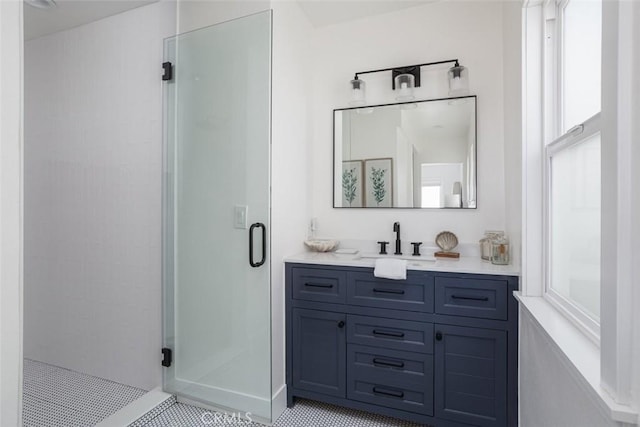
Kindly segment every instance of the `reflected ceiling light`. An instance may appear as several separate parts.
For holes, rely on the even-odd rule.
[[[350,81],[352,91],[350,104],[356,106],[364,105],[366,101],[364,88],[366,83],[360,79],[358,75],[390,71],[392,71],[392,89],[398,91],[396,99],[400,101],[410,101],[414,99],[413,88],[421,86],[421,67],[452,63],[455,65],[448,70],[449,84],[449,96],[463,96],[469,93],[468,69],[460,65],[458,59],[449,59],[451,60],[440,61],[409,66],[397,67],[358,72],[355,74],[354,79]]]
[[[41,9],[48,9],[53,8],[57,6],[55,0],[24,0],[25,3],[30,6],[33,7]]]
[[[357,114],[367,115],[372,113],[374,112],[374,108],[372,107],[365,107],[363,108],[358,108],[355,110]]]
[[[451,99],[448,101],[448,105],[455,106],[459,105],[463,105],[469,102],[469,98],[467,97],[463,97],[459,98]]]
[[[403,110],[409,110],[416,109],[418,105],[417,104],[412,102],[407,102],[409,103],[404,103],[400,104],[400,109]]]

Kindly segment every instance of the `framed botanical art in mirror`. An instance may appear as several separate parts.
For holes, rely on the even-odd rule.
[[[356,208],[476,208],[477,157],[476,96],[462,97],[400,103],[334,110],[334,207]]]
[[[358,160],[354,161],[342,161],[342,205],[348,207],[364,207],[363,199],[363,176],[362,161]]]
[[[393,195],[393,158],[381,158],[379,159],[364,159],[364,165],[365,203],[365,207],[392,207]]]

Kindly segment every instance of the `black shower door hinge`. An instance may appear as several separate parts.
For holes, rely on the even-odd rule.
[[[173,78],[173,64],[170,62],[164,62],[162,65],[164,72],[162,78],[163,81],[171,81]]]
[[[162,348],[162,353],[163,357],[161,363],[163,367],[170,367],[172,362],[172,350],[168,348]]]

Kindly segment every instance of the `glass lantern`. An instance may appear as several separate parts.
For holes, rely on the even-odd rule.
[[[351,99],[349,104],[353,106],[360,106],[365,104],[366,86],[365,82],[360,79],[356,78],[350,81],[351,95]]]
[[[415,77],[411,74],[399,74],[394,78],[395,89],[398,93],[396,97],[397,101],[410,101],[414,99],[413,90],[415,86]]]
[[[449,96],[453,97],[458,96],[464,96],[469,94],[469,83],[468,70],[467,68],[456,63],[455,66],[450,68],[448,72],[449,86]]]

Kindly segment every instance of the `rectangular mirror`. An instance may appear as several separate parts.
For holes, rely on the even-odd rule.
[[[476,96],[461,97],[334,110],[334,208],[476,208],[476,141]]]

